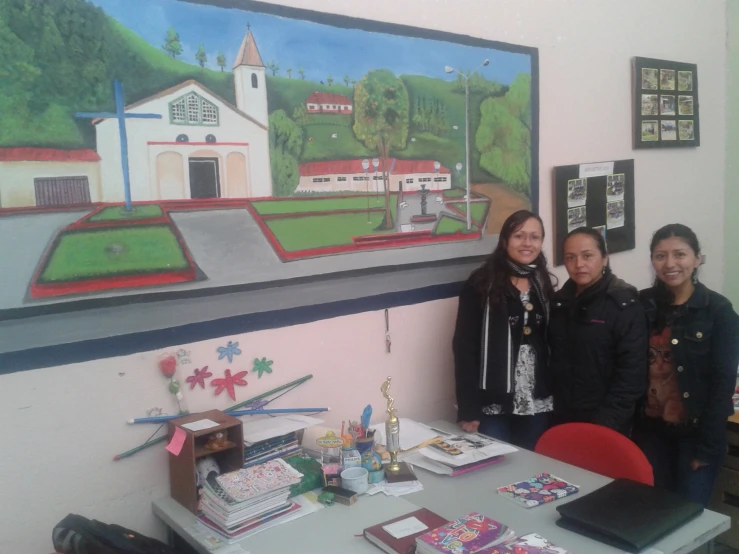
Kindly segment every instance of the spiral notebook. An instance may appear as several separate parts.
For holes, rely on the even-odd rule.
[[[530,508],[555,501],[555,500],[576,494],[579,490],[579,486],[553,475],[549,473],[542,473],[536,475],[529,479],[497,488],[498,493],[527,508]]]

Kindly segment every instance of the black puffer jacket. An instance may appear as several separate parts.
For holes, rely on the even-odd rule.
[[[648,339],[646,317],[636,289],[608,272],[602,279],[579,295],[575,294],[575,283],[570,280],[554,295],[549,328],[550,368],[554,385],[555,417],[558,422],[591,422],[609,427],[625,434],[629,433],[637,400],[644,394],[647,384],[647,361]]]

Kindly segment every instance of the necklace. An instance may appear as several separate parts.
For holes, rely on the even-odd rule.
[[[669,377],[668,377],[662,382],[658,384],[653,387],[649,389],[652,394],[656,394],[658,388],[660,388],[673,378],[672,377],[677,373],[673,370]]]

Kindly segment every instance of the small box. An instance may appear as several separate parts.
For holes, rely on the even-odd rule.
[[[348,450],[342,451],[342,464],[344,469],[355,467],[361,467],[361,457],[357,449]]]
[[[334,498],[335,502],[349,506],[350,506],[356,502],[358,498],[357,494],[353,491],[336,486],[327,486],[322,489],[324,493],[325,492],[329,492],[334,494]]]

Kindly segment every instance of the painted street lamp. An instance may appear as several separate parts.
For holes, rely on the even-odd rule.
[[[466,75],[462,72],[450,66],[445,66],[444,71],[449,74],[456,72],[464,79],[465,85],[465,145],[466,165],[467,169],[466,174],[466,215],[467,229],[471,231],[470,192],[470,159],[469,136],[469,78],[482,67],[489,65],[489,59],[485,59],[480,66]]]
[[[380,160],[377,158],[373,158],[372,161],[372,166],[373,164],[375,174],[374,177],[376,192],[376,196],[379,196],[377,173],[379,166]]]
[[[370,223],[369,200],[369,189],[368,191],[369,184],[368,171],[370,163],[368,159],[362,159],[361,165],[364,171],[365,175],[366,186],[367,206],[367,219],[368,224]]]

